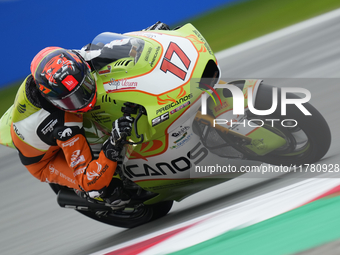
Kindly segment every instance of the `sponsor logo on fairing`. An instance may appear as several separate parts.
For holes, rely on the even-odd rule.
[[[160,116],[156,117],[157,118],[152,119],[152,126],[155,126],[169,119],[169,112],[167,112],[165,113]]]
[[[190,105],[190,101],[187,102],[178,107],[173,110],[170,111],[171,114],[173,114],[179,111],[185,107],[189,105]]]
[[[121,90],[132,89],[136,89],[138,84],[138,82],[133,82],[126,79],[121,79],[116,80],[112,78],[107,84],[110,86],[110,89],[111,90]],[[115,87],[113,88],[111,88],[111,87]],[[104,84],[106,84],[105,82]]]
[[[127,166],[123,165],[124,169],[124,173],[131,178],[135,177],[158,176],[163,176],[176,174],[192,169],[193,164],[197,164],[201,162],[209,153],[207,149],[200,142],[186,154],[183,155],[170,161],[164,162],[159,162],[155,164],[150,164],[150,165],[146,163],[142,164],[135,164]]]
[[[186,102],[192,98],[194,96],[191,93],[190,94],[183,97],[177,100],[173,100],[173,102],[168,104],[167,105],[160,108],[156,110],[156,114],[162,113],[164,111],[169,110],[169,109]],[[181,108],[181,109],[185,107],[186,105]]]
[[[179,131],[172,133],[173,138],[174,137],[178,137],[183,134],[187,132],[186,131],[190,129],[190,127],[188,126],[184,126],[186,127],[182,127]]]
[[[172,133],[172,137],[178,138],[173,142],[175,144],[169,148],[171,149],[176,149],[182,147],[186,142],[190,140],[193,134],[191,132],[189,135],[187,131],[191,128],[188,126],[184,126],[186,127],[182,127],[179,131]]]
[[[152,47],[149,47],[147,51],[146,55],[144,59],[146,61],[148,61],[150,54],[152,50]]]
[[[204,45],[205,47],[208,51],[210,55],[213,55],[213,53],[208,43],[205,39],[200,33],[199,31],[195,30],[193,30],[193,31],[199,39],[203,42],[204,42]]]
[[[230,106],[227,101],[223,101],[222,104],[223,105],[218,105],[214,107],[214,111],[217,112],[221,111],[221,110],[226,108]]]
[[[152,67],[153,67],[159,52],[161,48],[159,45],[158,47],[157,47],[151,62],[150,65]]]
[[[174,141],[174,144],[176,145],[171,146],[170,149],[176,149],[182,147],[185,143],[189,141],[193,135],[193,133],[192,133],[188,135],[187,132],[183,134],[178,140]]]

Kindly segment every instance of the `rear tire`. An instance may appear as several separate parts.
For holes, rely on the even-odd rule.
[[[313,163],[320,160],[328,151],[331,143],[331,133],[328,124],[321,114],[309,103],[304,103],[303,106],[313,115],[305,116],[295,105],[289,104],[287,105],[286,116],[281,116],[281,91],[279,88],[278,93],[278,106],[275,112],[268,116],[257,116],[252,114],[248,114],[248,119],[279,119],[280,121],[275,121],[276,125],[272,126],[271,122],[264,125],[264,127],[282,136],[287,141],[286,145],[264,156],[258,156],[253,159],[276,165],[296,165]],[[268,110],[272,105],[272,86],[262,84],[259,88],[256,98],[255,109],[260,110]],[[290,128],[282,127],[280,122],[284,119],[292,119],[297,121],[297,126]],[[287,94],[287,98],[299,98],[296,94]]]

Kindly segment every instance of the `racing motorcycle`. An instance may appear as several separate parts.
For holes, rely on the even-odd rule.
[[[77,196],[73,190],[56,184],[49,184],[58,196],[57,201],[61,207],[72,208],[89,217],[101,222],[124,228],[131,228],[165,216],[170,210],[174,201],[180,201],[193,194],[244,174],[239,168],[260,166],[263,162],[276,165],[298,165],[317,161],[323,157],[329,149],[331,138],[329,127],[319,112],[307,102],[303,105],[310,115],[306,115],[293,104],[286,105],[286,115],[282,117],[280,95],[278,99],[277,108],[267,116],[257,115],[248,109],[251,103],[257,111],[271,109],[273,104],[272,95],[273,87],[265,84],[260,80],[241,80],[225,82],[220,79],[220,70],[213,52],[201,33],[191,23],[174,30],[140,31],[123,34],[109,33],[102,33],[94,39],[88,52],[90,60],[100,55],[101,66],[93,62],[95,79],[97,84],[97,102],[93,110],[84,114],[84,126],[87,139],[95,155],[99,152],[103,143],[109,137],[113,121],[123,115],[134,116],[132,135],[128,138],[114,177],[122,180],[125,188],[132,196],[130,203],[123,209],[115,210],[108,206],[90,202]],[[11,108],[16,107],[15,103],[0,120],[0,143],[14,148],[9,131],[11,120]],[[243,114],[233,114],[235,99],[228,86],[241,91],[243,103]],[[228,171],[211,176],[206,170],[210,166],[230,166],[237,171]],[[292,93],[286,96],[291,99],[300,98]]]

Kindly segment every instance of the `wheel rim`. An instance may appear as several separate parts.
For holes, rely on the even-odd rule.
[[[106,211],[106,212],[102,214],[100,213],[96,213],[99,217],[103,217],[104,216],[110,218],[110,217],[119,218],[123,220],[125,219],[125,220],[129,219],[129,220],[133,219],[137,219],[143,217],[147,212],[147,208],[143,205],[142,204],[138,206],[133,208],[134,207],[129,207],[119,210],[115,210],[110,212]]]
[[[306,133],[298,125],[294,127],[283,127],[275,123],[273,126],[265,122],[263,127],[272,132],[280,136],[286,140],[286,144],[270,153],[270,155],[283,156],[303,156],[306,152],[307,154],[310,147],[310,141]]]

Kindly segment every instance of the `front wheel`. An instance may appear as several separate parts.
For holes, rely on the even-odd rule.
[[[118,210],[110,212],[105,212],[101,213],[88,211],[78,211],[86,216],[98,221],[104,223],[118,227],[127,228],[133,228],[165,216],[170,210],[174,201],[164,201],[159,203],[151,205],[145,205],[141,204],[138,208],[126,208],[122,210]]]
[[[257,119],[263,123],[263,127],[271,131],[284,138],[287,141],[285,145],[263,156],[258,156],[253,159],[276,165],[297,165],[316,162],[322,158],[327,152],[331,143],[331,135],[329,127],[326,121],[320,113],[309,103],[304,103],[303,105],[312,115],[305,115],[294,105],[288,103],[285,116],[281,116],[281,92],[279,89],[278,98],[278,106],[275,112],[268,116],[257,116],[252,114],[248,114],[248,119]],[[256,99],[255,106],[256,110],[265,110],[270,109],[272,104],[271,100],[272,96],[272,86],[262,84],[259,89]],[[294,94],[287,94],[287,98],[300,98]],[[279,121],[268,121],[271,119],[275,119]]]

